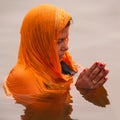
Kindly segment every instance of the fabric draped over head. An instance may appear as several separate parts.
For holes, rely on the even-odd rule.
[[[40,84],[35,87],[39,86],[39,89],[42,89],[47,92],[55,92],[55,90],[62,90],[66,89],[67,86],[69,86],[71,79],[72,81],[72,76],[68,75],[63,75],[61,71],[61,67],[58,55],[57,48],[57,37],[66,25],[71,19],[71,17],[67,12],[62,9],[52,5],[47,4],[43,4],[43,5],[36,6],[35,8],[31,9],[25,17],[23,21],[20,33],[21,33],[21,38],[19,51],[18,56],[18,61],[16,66],[21,65],[26,69],[30,71],[30,73],[34,75],[38,84]],[[78,71],[77,70],[71,57],[69,53],[70,52],[66,52],[63,58],[63,59],[74,71]],[[8,76],[8,80],[9,82],[9,78]],[[27,81],[30,82],[30,80]],[[45,89],[48,88],[50,89]]]

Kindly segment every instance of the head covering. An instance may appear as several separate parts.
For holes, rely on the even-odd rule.
[[[62,74],[61,69],[61,67],[58,55],[56,41],[57,43],[57,38],[59,34],[65,27],[67,23],[71,20],[71,16],[67,12],[62,9],[52,5],[48,4],[44,4],[37,6],[30,10],[23,20],[20,33],[21,33],[21,38],[17,64],[15,66],[9,74],[5,84],[4,85],[5,91],[9,90],[10,93],[15,96],[17,94],[36,94],[40,96],[50,96],[54,94],[63,93],[68,89],[70,84],[72,80],[72,76]],[[77,70],[68,51],[67,51],[63,57],[63,61],[68,65],[75,71],[77,71]]]

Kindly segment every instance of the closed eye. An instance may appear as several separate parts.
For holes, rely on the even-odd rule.
[[[58,42],[58,44],[62,43],[65,39],[59,39]]]
[[[63,38],[59,39],[57,43],[60,44],[67,40],[68,40],[68,36],[65,38]]]

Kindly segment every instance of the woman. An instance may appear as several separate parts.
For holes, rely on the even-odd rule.
[[[72,81],[72,76],[77,72],[77,68],[70,55],[68,51],[69,32],[70,24],[72,20],[72,19],[69,13],[68,13],[62,9],[52,5],[47,4],[43,4],[36,7],[29,11],[27,15],[25,17],[22,24],[21,31],[21,38],[19,51],[18,56],[18,60],[16,64],[9,74],[4,84],[4,86],[5,90],[8,95],[12,95],[14,98],[18,98],[22,95],[40,96],[38,97],[40,98],[52,98],[58,96],[60,96],[64,94],[69,90],[70,84]],[[78,90],[86,91],[90,90],[95,89],[103,85],[107,79],[106,76],[109,70],[105,69],[105,64],[98,62],[96,62],[89,68],[82,71],[77,80],[76,84],[75,84]]]

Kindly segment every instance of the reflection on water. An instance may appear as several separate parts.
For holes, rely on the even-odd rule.
[[[24,114],[22,115],[21,116],[21,120],[73,120],[70,116],[72,112],[72,107],[71,102],[72,104],[72,98],[69,92],[65,94],[62,97],[58,96],[57,96],[53,98],[47,98],[41,99],[40,97],[36,96],[19,95],[15,96],[16,103],[21,104],[25,106]],[[99,106],[104,107],[110,103],[107,97],[108,96],[107,92],[104,87],[101,87],[95,90],[89,91],[85,94],[83,96],[85,99],[86,100],[94,104],[95,105]]]
[[[44,99],[42,100],[38,98],[40,97],[26,96],[19,96],[15,97],[16,102],[21,104],[25,106],[24,115],[21,115],[21,120],[73,120],[70,117],[71,111],[72,113],[72,108],[71,104],[72,102],[71,97],[69,93],[66,94],[62,97],[56,97],[51,99],[50,97],[50,99],[46,98],[48,99]]]
[[[84,99],[94,104],[95,105],[99,106],[104,107],[109,104],[110,104],[108,97],[108,95],[106,90],[103,86],[99,88],[91,91],[89,91],[86,93],[82,92],[83,95],[84,93],[83,97],[86,98]]]

